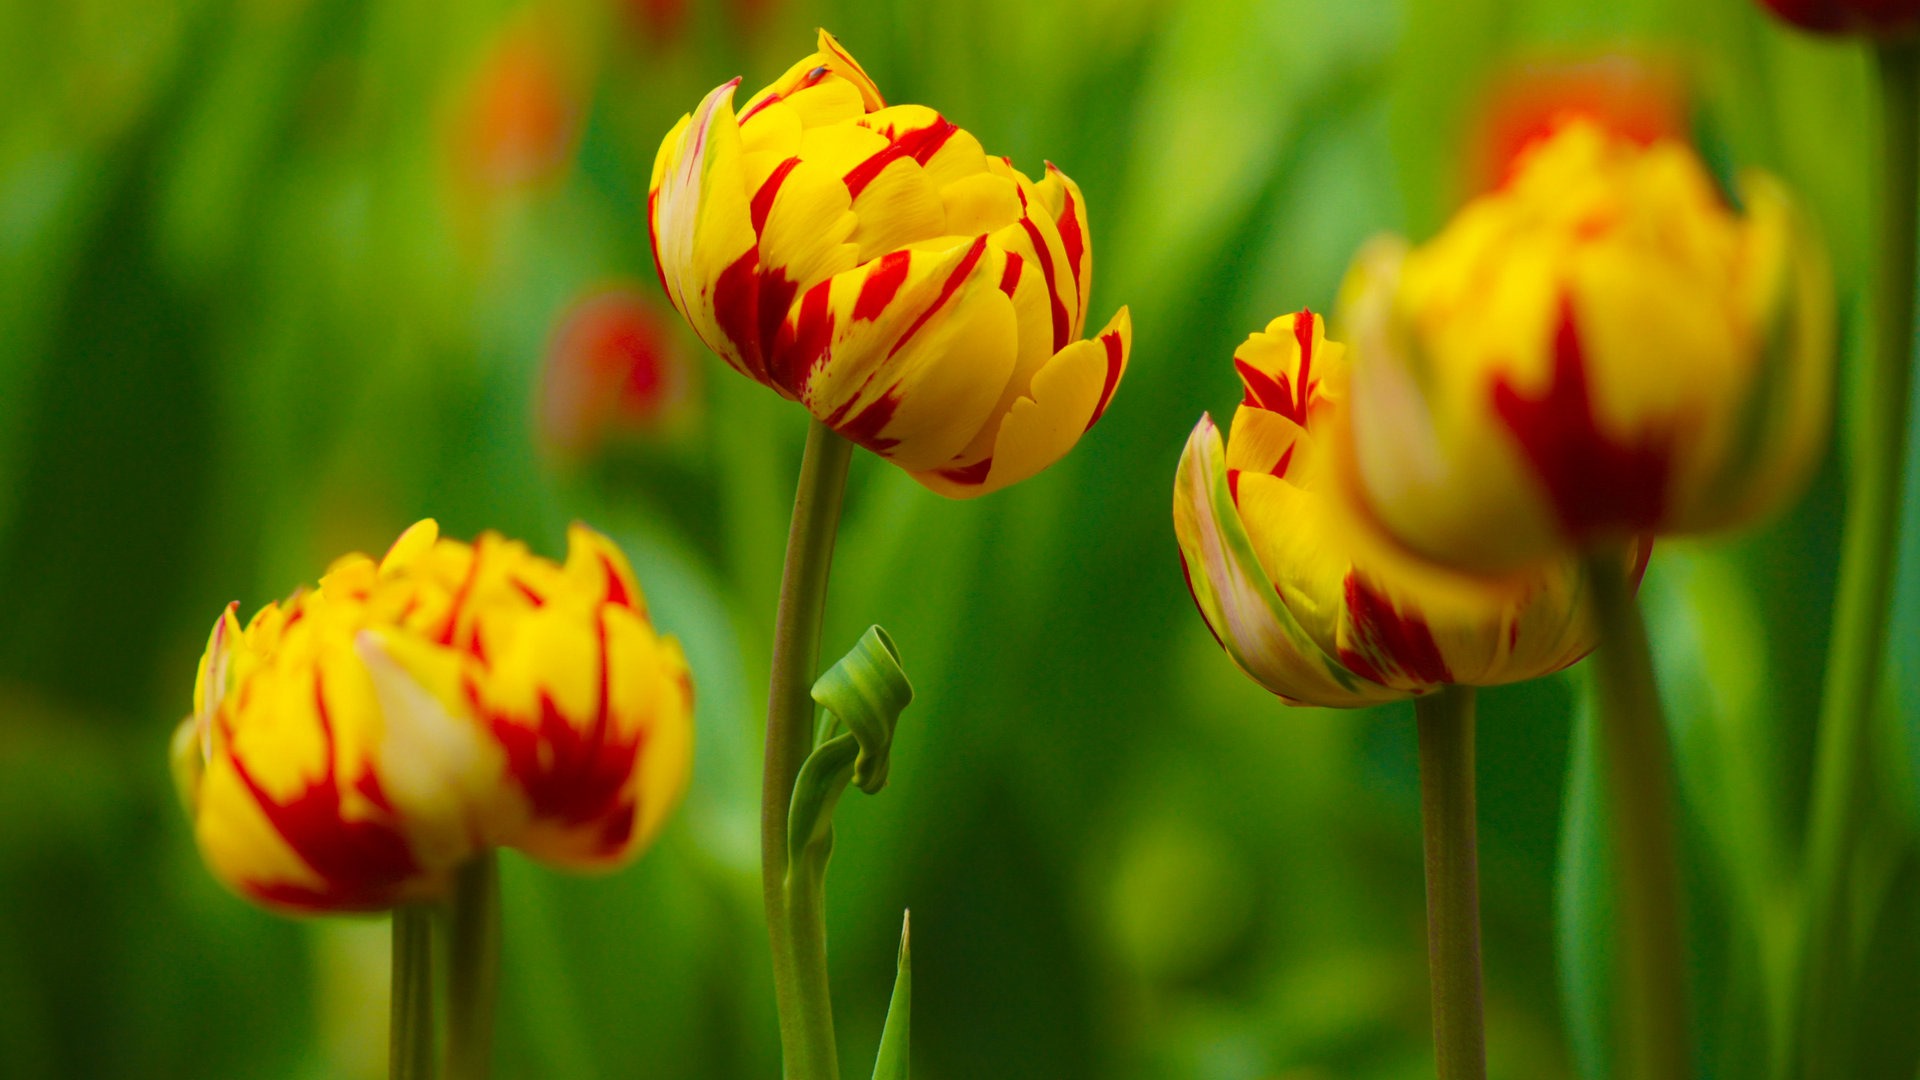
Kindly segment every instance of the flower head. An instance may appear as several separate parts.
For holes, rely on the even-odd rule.
[[[194,711],[175,738],[175,764],[202,853],[213,872],[238,892],[267,905],[298,910],[368,910],[437,894],[453,868],[485,845],[515,846],[537,859],[573,868],[611,868],[633,857],[652,839],[686,783],[691,745],[691,685],[678,646],[653,632],[625,558],[600,535],[575,525],[563,566],[532,555],[522,544],[488,533],[471,545],[442,538],[430,519],[408,530],[380,562],[356,553],[338,560],[315,588],[263,608],[243,627],[231,605],[215,625],[195,683]]]
[[[1637,535],[1700,532],[1747,522],[1792,497],[1817,458],[1828,423],[1833,314],[1826,267],[1779,184],[1757,173],[1742,182],[1742,212],[1729,205],[1689,148],[1667,139],[1644,144],[1577,120],[1524,152],[1507,184],[1471,203],[1431,242],[1411,250],[1393,240],[1375,244],[1355,265],[1343,311],[1355,348],[1352,415],[1358,470],[1369,504],[1392,534],[1423,555],[1467,568],[1504,569],[1531,563],[1556,550],[1616,543]]]
[[[1125,307],[1092,340],[1084,340],[1093,259],[1085,205],[1078,187],[1056,168],[1037,184],[935,111],[918,105],[888,106],[859,64],[822,30],[818,49],[735,111],[737,80],[717,88],[666,136],[656,160],[647,209],[655,259],[666,293],[706,344],[736,369],[802,405],[833,430],[904,468],[925,486],[954,497],[978,495],[1030,477],[1063,455],[1105,410],[1125,369],[1132,331]]]
[[[1233,359],[1246,391],[1224,444],[1210,416],[1196,425],[1180,462],[1174,496],[1175,525],[1189,588],[1215,636],[1248,675],[1292,704],[1354,706],[1418,696],[1448,684],[1491,685],[1541,676],[1576,661],[1594,645],[1581,600],[1579,566],[1568,557],[1497,580],[1480,579],[1428,564],[1386,539],[1357,500],[1346,444],[1348,367],[1345,347],[1326,339],[1321,319],[1306,310],[1274,321],[1238,348]]]

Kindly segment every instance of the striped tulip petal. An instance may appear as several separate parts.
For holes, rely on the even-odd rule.
[[[1448,684],[1491,685],[1535,677],[1560,669],[1586,654],[1593,642],[1578,563],[1571,556],[1496,578],[1472,577],[1422,561],[1387,538],[1360,503],[1354,483],[1347,412],[1348,371],[1344,346],[1327,339],[1319,317],[1302,312],[1275,321],[1242,345],[1233,359],[1245,393],[1224,444],[1211,419],[1204,417],[1189,440],[1175,483],[1175,525],[1190,590],[1215,636],[1245,672],[1289,703],[1344,707],[1418,696]]]
[[[717,89],[667,136],[658,155],[649,197],[649,227],[664,289],[704,342],[736,369],[808,408],[816,418],[938,491],[957,498],[981,494],[1032,475],[1064,454],[1109,404],[1124,366],[1131,331],[1124,310],[1097,339],[1083,342],[1091,288],[1092,255],[1086,203],[1077,185],[1052,165],[1036,184],[936,110],[913,104],[889,106],[854,59],[823,30],[816,50],[734,112],[732,83]]]
[[[264,608],[243,628],[230,607],[215,625],[196,685],[195,710],[175,740],[175,768],[204,858],[217,877],[251,900],[292,911],[373,910],[440,894],[455,867],[487,845],[516,846],[535,858],[576,869],[616,866],[644,849],[684,787],[689,764],[691,689],[679,647],[654,633],[624,558],[601,536],[576,525],[565,566],[537,558],[518,544],[488,533],[471,545],[442,539],[430,520],[407,531],[381,561],[354,554],[335,563],[318,587]]]

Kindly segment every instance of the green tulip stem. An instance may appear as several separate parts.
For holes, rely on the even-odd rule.
[[[500,890],[497,852],[488,847],[457,870],[450,905],[449,952],[449,995],[446,1073],[448,1080],[486,1080],[490,1072],[501,947]]]
[[[1475,780],[1475,690],[1470,686],[1449,686],[1416,702],[1422,797],[1429,956],[1434,1035],[1439,1080],[1484,1080],[1486,1073],[1482,959],[1477,856]]]
[[[1621,1075],[1636,1080],[1687,1080],[1691,1077],[1685,961],[1676,824],[1672,749],[1652,666],[1648,639],[1633,588],[1616,553],[1589,557],[1586,574],[1600,635],[1595,656],[1601,759],[1613,829],[1619,956],[1615,1000],[1624,1039]]]
[[[818,672],[820,639],[833,547],[838,527],[852,444],[815,419],[810,424],[799,476],[778,603],[773,643],[761,810],[763,890],[767,912],[786,1080],[838,1080],[838,1066],[827,971],[824,914],[820,898],[807,890],[791,905],[787,896],[789,811],[799,770],[813,749],[815,705],[810,693]]]
[[[408,904],[395,908],[391,915],[391,981],[389,1047],[389,1073],[391,1080],[429,1080],[433,1077],[434,1045],[433,1016],[432,941],[433,912],[430,905]]]
[[[1853,375],[1846,427],[1854,440],[1849,457],[1843,543],[1815,761],[1805,867],[1805,903],[1801,946],[1802,1058],[1807,1078],[1854,1076],[1845,1050],[1852,1044],[1850,966],[1854,951],[1847,891],[1871,774],[1870,723],[1882,674],[1896,560],[1910,396],[1916,262],[1916,196],[1920,175],[1920,43],[1906,40],[1878,44],[1875,56],[1881,123],[1881,176],[1872,291],[1873,352]]]

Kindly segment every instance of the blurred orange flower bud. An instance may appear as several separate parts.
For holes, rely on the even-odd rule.
[[[1467,205],[1435,240],[1411,250],[1396,241],[1375,243],[1356,263],[1342,304],[1355,353],[1352,416],[1358,471],[1371,508],[1394,536],[1429,558],[1482,571],[1512,569],[1565,549],[1622,542],[1633,536],[1700,532],[1748,522],[1794,497],[1825,445],[1831,394],[1833,311],[1827,265],[1781,185],[1757,172],[1742,179],[1740,212],[1730,205],[1688,147],[1669,139],[1643,145],[1582,120],[1570,123],[1523,154],[1509,183]]]
[[[734,112],[736,81],[717,88],[666,136],[655,163],[648,213],[656,263],[666,292],[706,344],[736,369],[800,404],[836,432],[902,467],[928,488],[956,498],[982,494],[1032,476],[1065,454],[1106,409],[1126,367],[1132,327],[1125,307],[1092,340],[1084,340],[1093,259],[1085,203],[1077,186],[1056,168],[1037,184],[936,112],[918,105],[888,106],[859,64],[822,30],[816,51]]]
[[[272,907],[301,911],[371,910],[437,895],[453,869],[485,845],[515,846],[537,859],[572,868],[610,868],[633,858],[648,844],[684,788],[691,760],[691,684],[677,644],[654,633],[625,559],[603,536],[575,525],[564,566],[533,556],[519,543],[484,533],[474,545],[443,539],[430,519],[410,528],[379,563],[357,553],[338,560],[315,588],[266,606],[243,627],[231,605],[215,625],[196,680],[194,712],[175,737],[174,766],[202,854],[215,875],[242,895]]]
[[[659,311],[635,287],[615,286],[588,293],[564,312],[547,353],[538,402],[538,427],[542,442],[565,458],[590,456],[610,437],[655,435],[672,430],[690,407],[692,370]]]
[[[1174,521],[1189,589],[1216,638],[1245,673],[1291,704],[1345,707],[1415,697],[1449,684],[1492,685],[1538,677],[1572,664],[1592,648],[1595,634],[1582,602],[1581,567],[1571,554],[1493,581],[1427,564],[1390,541],[1363,509],[1356,492],[1346,442],[1348,371],[1345,347],[1326,339],[1320,318],[1304,311],[1277,319],[1243,343],[1233,358],[1246,392],[1224,444],[1211,416],[1200,419],[1180,461],[1174,495]]]
[[[469,183],[491,191],[511,190],[547,181],[561,173],[568,162],[581,106],[566,74],[566,60],[556,39],[540,26],[523,19],[510,22],[493,41],[459,99],[453,119],[453,147],[457,173]]]

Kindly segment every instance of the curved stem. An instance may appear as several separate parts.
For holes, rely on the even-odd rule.
[[[1909,41],[1879,44],[1876,57],[1882,131],[1880,204],[1873,284],[1874,351],[1852,385],[1847,425],[1855,439],[1850,457],[1844,538],[1817,749],[1807,842],[1803,939],[1801,945],[1802,1059],[1807,1077],[1849,1077],[1852,930],[1845,894],[1870,777],[1869,724],[1882,671],[1896,557],[1911,378],[1910,364],[1914,326],[1916,192],[1920,179],[1920,45]]]
[[[488,847],[457,870],[451,901],[447,1065],[447,1080],[485,1080],[490,1073],[500,954],[500,894],[497,853]]]
[[[1641,614],[1619,557],[1594,555],[1587,560],[1587,579],[1601,636],[1595,656],[1602,764],[1614,834],[1620,958],[1615,999],[1625,1031],[1621,1075],[1639,1080],[1686,1080],[1691,1076],[1679,870],[1675,832],[1672,753]]]
[[[795,780],[813,746],[815,709],[810,692],[818,671],[820,636],[830,568],[852,445],[816,419],[810,423],[794,504],[774,634],[761,811],[763,890],[767,914],[787,1080],[837,1080],[837,1058],[827,975],[823,913],[816,899],[805,897],[790,905],[786,888],[788,816]]]
[[[1486,1072],[1481,935],[1477,859],[1474,740],[1474,688],[1454,685],[1416,701],[1422,795],[1429,954],[1434,1033],[1439,1080],[1484,1080]]]
[[[432,964],[432,910],[428,905],[410,904],[395,908],[391,916],[392,965],[391,974],[389,1071],[391,1080],[430,1080],[433,1075]]]

